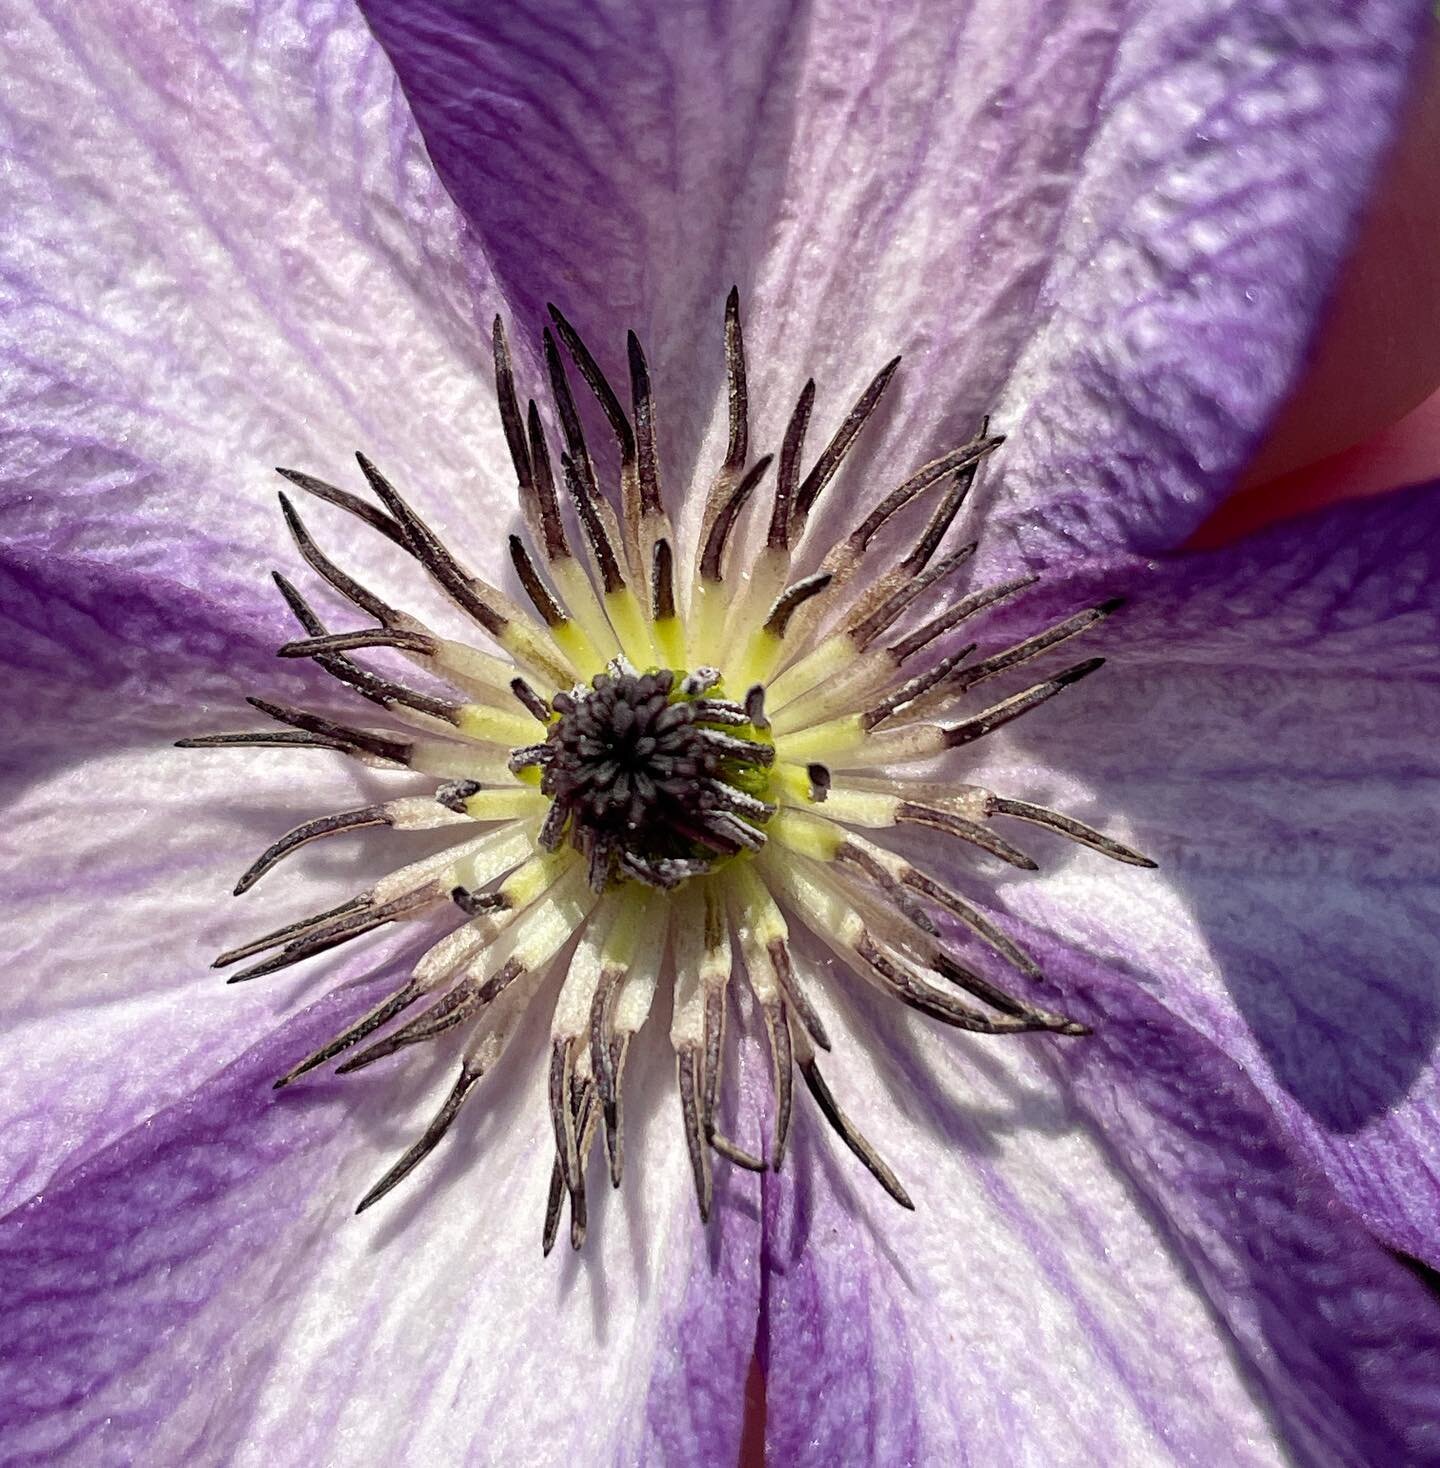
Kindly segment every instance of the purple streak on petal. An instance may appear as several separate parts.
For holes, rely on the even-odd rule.
[[[645,1450],[638,1461],[665,1465],[682,1462],[729,1464],[737,1461],[744,1418],[746,1379],[756,1347],[761,1287],[761,1191],[758,1178],[717,1160],[714,1171],[715,1198],[710,1226],[694,1233],[684,1295],[667,1330],[645,1400]],[[761,1131],[768,1064],[753,1033],[745,1034],[725,1074],[720,1106],[722,1115],[739,1119],[734,1140],[758,1156],[765,1151]],[[631,1164],[644,1174],[651,1161],[640,1155]],[[674,1111],[673,1094],[661,1102]]]
[[[97,747],[115,747],[124,737],[180,736],[198,731],[197,721],[225,712],[234,717],[240,695],[263,686],[285,701],[312,697],[324,686],[307,668],[293,669],[273,655],[294,627],[274,592],[260,604],[265,585],[257,582],[253,596],[223,610],[197,588],[118,568],[102,569],[7,549],[0,551],[0,602],[5,608],[0,665],[11,689],[24,688],[24,698],[0,708],[0,737],[6,749],[8,773],[19,774],[16,749],[33,740],[47,763],[76,761]]]
[[[767,1386],[766,1460],[793,1465],[845,1462],[922,1462],[921,1405],[904,1327],[884,1305],[884,1292],[873,1302],[870,1271],[835,1266],[833,1233],[847,1227],[843,1209],[815,1208],[814,1191],[828,1186],[815,1145],[803,1145],[798,1134],[783,1186],[766,1187],[765,1299],[760,1350]],[[965,1363],[981,1391],[995,1388],[980,1360]],[[812,1209],[832,1227],[814,1228]]]
[[[330,997],[257,1045],[211,1080],[53,1182],[42,1195],[0,1220],[0,1434],[6,1463],[186,1462],[635,1462],[680,1446],[692,1462],[722,1461],[734,1448],[755,1316],[758,1214],[725,1220],[730,1257],[707,1283],[708,1319],[698,1318],[704,1249],[677,1135],[651,1123],[670,1067],[658,1048],[633,1060],[635,1161],[646,1185],[612,1193],[595,1171],[587,1255],[540,1257],[539,1228],[552,1155],[538,1055],[548,1017],[536,1006],[435,1157],[392,1198],[357,1220],[353,1203],[414,1136],[451,1082],[455,1057],[432,1054],[366,1077],[314,1077],[277,1097],[269,1082],[392,983],[392,976]],[[698,1389],[705,1344],[723,1347],[709,1362],[708,1391]]]
[[[548,298],[585,313],[578,325],[603,321],[608,335],[677,319],[694,306],[717,314],[737,255],[753,259],[776,202],[776,188],[795,121],[796,71],[808,27],[800,5],[789,3],[752,10],[705,4],[596,6],[579,3],[473,6],[461,0],[365,0],[361,7],[396,67],[439,173],[472,222],[520,320],[538,327]],[[597,345],[614,352],[620,343],[604,338]]]
[[[441,174],[474,224],[516,314],[534,321],[547,294],[557,296],[613,367],[626,325],[652,338],[659,379],[719,382],[695,349],[731,279],[742,285],[762,432],[773,438],[807,373],[821,382],[820,412],[837,415],[875,368],[898,349],[907,359],[892,405],[847,479],[853,498],[878,450],[923,458],[967,433],[999,397],[1005,431],[1018,432],[995,517],[1015,539],[1009,553],[1040,562],[1117,548],[1176,545],[1227,487],[1293,379],[1402,104],[1411,53],[1429,18],[1424,0],[1272,0],[1260,6],[1197,0],[1137,7],[982,0],[966,7],[893,4],[880,11],[832,0],[807,8],[561,4],[476,7],[453,0],[364,0],[363,8],[397,67]]]
[[[984,1462],[1065,1461],[1066,1443],[1086,1442],[1086,1460],[1272,1462],[1264,1419],[1246,1418],[1245,1392],[1258,1390],[1283,1452],[1314,1464],[1436,1461],[1440,1308],[1431,1294],[1383,1252],[1291,1143],[1261,1096],[1222,1052],[1122,975],[1031,938],[1070,1011],[1098,1026],[1088,1041],[923,1046],[867,1004],[867,1021],[897,1103],[887,1112],[874,1086],[864,1098],[872,1138],[903,1170],[921,1210],[913,1219],[865,1202],[848,1168],[797,1155],[795,1173],[766,1185],[769,1446],[780,1462],[953,1460],[963,1442]],[[1223,1399],[1201,1346],[1241,1374]],[[1078,1331],[1093,1361],[1078,1380],[1069,1335]],[[1172,1271],[1157,1291],[1154,1255],[1126,1253],[1146,1240]],[[1091,1175],[1076,1170],[1076,1144],[1089,1138]],[[979,1302],[957,1312],[957,1277]],[[1175,1314],[1189,1295],[1201,1325]],[[1195,1376],[1162,1365],[1191,1360]],[[986,1376],[992,1352],[1003,1374]],[[1046,1062],[1025,1070],[1027,1053]]]
[[[1118,38],[1120,3],[1080,8],[1038,0],[989,0],[968,8],[889,5],[879,11],[833,0],[814,6],[522,4],[480,8],[455,0],[364,0],[362,7],[397,67],[440,173],[473,223],[518,320],[536,325],[550,296],[572,315],[606,367],[618,368],[624,329],[634,325],[645,339],[664,409],[666,462],[683,482],[705,413],[695,399],[720,390],[720,303],[732,282],[742,290],[758,431],[776,438],[807,372],[821,380],[821,410],[836,421],[877,366],[900,349],[911,355],[907,393],[925,399],[928,432],[967,429],[997,391],[1032,321],[1031,309]]]
[[[1040,885],[1018,903],[1024,912],[1124,961],[1140,982],[1237,1058],[1344,1197],[1390,1245],[1440,1264],[1440,1066],[1440,997],[1435,984],[1436,933],[1440,931],[1440,865],[1427,812],[1440,807],[1440,486],[1427,486],[1282,524],[1227,549],[1057,580],[1049,607],[1073,609],[1101,592],[1129,591],[1130,604],[1092,641],[1111,661],[1060,717],[1026,730],[1006,793],[1042,799],[1097,825],[1118,825],[1162,865],[1153,878],[1078,855],[1066,864],[1095,894],[1063,913]],[[1029,846],[1046,868],[1066,859],[1059,842]]]
[[[142,577],[181,616],[209,602],[209,622],[232,606],[248,617],[271,596],[262,582],[275,550],[293,561],[273,500],[276,462],[352,482],[351,450],[363,444],[399,483],[424,482],[429,504],[451,493],[468,520],[485,501],[475,470],[505,462],[484,389],[487,348],[473,317],[479,281],[464,245],[465,226],[432,171],[393,75],[349,0],[214,0],[200,19],[187,3],[116,0],[98,7],[30,6],[6,26],[13,75],[0,111],[0,139],[7,157],[0,209],[12,223],[0,248],[0,531],[15,555],[41,560],[54,582],[98,607],[112,594],[123,604]],[[362,574],[393,554],[372,534],[346,534],[345,559]],[[111,620],[117,639],[131,632],[120,606]]]
[[[1053,1050],[1055,1070],[1070,1080],[1077,1103],[1108,1140],[1117,1165],[1154,1209],[1264,1383],[1287,1438],[1312,1461],[1440,1461],[1440,1303],[1426,1287],[1389,1259],[1278,1124],[1257,1089],[1219,1048],[1170,1014],[1128,977],[1050,946],[1038,956],[1096,1031],[1089,1044]]]
[[[345,1122],[345,1099],[334,1086],[275,1097],[268,1084],[293,1060],[335,1032],[383,990],[379,984],[332,994],[173,1105],[70,1172],[64,1180],[0,1220],[0,1332],[0,1413],[8,1464],[161,1460],[146,1450],[148,1431],[181,1409],[200,1384],[168,1361],[188,1321],[203,1314],[227,1283],[225,1268],[205,1268],[207,1250],[231,1259],[263,1251],[274,1235],[274,1220],[304,1202],[290,1193],[306,1163]],[[104,1416],[85,1409],[132,1382],[130,1401]],[[224,1320],[210,1312],[210,1330],[224,1331]]]

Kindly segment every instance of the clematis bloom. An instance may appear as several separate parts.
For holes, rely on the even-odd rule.
[[[1345,509],[1201,556],[1170,556],[1235,478],[1292,377],[1401,105],[1424,6],[1398,4],[923,9],[767,11],[368,6],[379,47],[349,3],[110,4],[9,19],[8,150],[6,593],[13,920],[3,1238],[5,1445],[16,1461],[729,1460],[754,1351],[767,1370],[769,1447],[777,1461],[1423,1461],[1434,1454],[1438,1306],[1390,1249],[1433,1260],[1430,861],[1411,813],[1432,779],[1433,511],[1421,493]],[[1107,670],[993,741],[964,777],[1118,833],[1160,861],[1160,873],[1095,867],[1037,846],[1044,880],[994,880],[930,851],[964,898],[1031,953],[1088,1037],[944,1038],[837,985],[815,990],[847,1103],[918,1204],[912,1215],[870,1196],[800,1117],[783,1172],[716,1169],[713,1227],[701,1231],[664,1069],[637,1047],[626,1083],[626,1146],[645,1160],[595,1214],[585,1257],[540,1261],[533,1225],[552,1173],[543,1019],[532,1017],[423,1178],[355,1221],[352,1204],[427,1123],[449,1076],[367,1074],[273,1093],[271,1082],[397,987],[417,959],[401,930],[357,957],[226,990],[205,968],[235,938],[234,865],[305,809],[365,808],[379,787],[304,750],[276,759],[167,750],[253,693],[297,706],[326,695],[314,670],[272,653],[294,633],[262,589],[278,556],[269,466],[338,464],[357,445],[424,496],[427,517],[484,572],[502,568],[511,470],[489,385],[489,320],[537,323],[547,295],[586,305],[579,325],[602,359],[635,326],[668,393],[663,428],[672,510],[695,537],[700,469],[721,459],[725,390],[697,324],[736,279],[744,299],[753,402],[789,405],[808,373],[837,418],[892,348],[905,354],[904,383],[833,491],[854,520],[884,465],[921,463],[966,438],[987,412],[1004,436],[975,507],[989,577],[1047,573],[1026,618],[1130,597],[1100,640]],[[772,1123],[759,1041],[744,1040],[720,1101],[738,1148],[760,1156]],[[294,914],[379,878],[375,843],[296,857]],[[385,586],[394,556],[320,507],[360,581]],[[517,370],[540,379],[534,348],[516,332]]]

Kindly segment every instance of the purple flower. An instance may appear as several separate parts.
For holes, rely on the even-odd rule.
[[[774,1462],[1440,1462],[1440,1305],[1400,1255],[1436,1266],[1433,785],[1438,511],[1417,491],[1283,526],[1216,553],[1174,554],[1236,477],[1293,378],[1397,115],[1426,5],[1369,3],[817,7],[365,5],[328,0],[19,8],[6,22],[4,623],[10,980],[0,1235],[0,1459],[8,1463],[734,1461],[750,1358],[765,1366]],[[1094,1030],[1086,1038],[955,1036],[829,975],[809,988],[834,1052],[826,1075],[917,1205],[901,1212],[800,1107],[784,1169],[756,1176],[717,1160],[712,1224],[700,1226],[666,1045],[637,1039],[626,1065],[625,1186],[596,1201],[585,1255],[536,1247],[557,1145],[547,1102],[549,1003],[526,1007],[512,1043],[421,1174],[359,1221],[352,1205],[422,1131],[453,1079],[454,1050],[416,1046],[411,1065],[273,1091],[270,1083],[401,984],[421,951],[404,923],[293,971],[226,989],[206,966],[242,934],[225,890],[256,851],[301,817],[435,792],[310,750],[181,752],[171,742],[230,721],[243,694],[357,719],[313,662],[272,656],[298,629],[264,573],[300,576],[269,496],[276,462],[335,477],[359,445],[481,572],[501,576],[515,478],[491,387],[490,318],[510,321],[523,392],[544,380],[531,329],[556,298],[617,382],[633,326],[656,384],[663,477],[691,541],[727,431],[718,303],[740,285],[754,444],[777,446],[805,376],[818,382],[812,454],[893,350],[905,364],[830,492],[837,536],[912,468],[969,439],[986,412],[1003,435],[966,512],[983,537],[974,586],[1043,569],[1045,581],[986,624],[979,657],[1120,593],[1126,610],[1090,636],[1107,669],[976,748],[961,778],[1062,811],[1157,857],[1159,873],[1114,865],[1038,832],[1039,878],[997,878],[939,845],[912,849],[1040,962],[1049,987],[1014,989]],[[321,910],[434,848],[403,830],[324,842],[242,899],[259,928]],[[305,523],[359,581],[425,619],[399,547],[333,508],[304,506]],[[774,1125],[764,1025],[747,1024],[717,1103],[740,1149],[764,1152]],[[577,796],[565,835],[604,816]]]

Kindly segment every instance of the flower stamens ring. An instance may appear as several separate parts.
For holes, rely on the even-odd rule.
[[[978,660],[958,629],[1034,584],[1028,576],[954,595],[949,589],[976,545],[945,546],[981,463],[1003,441],[987,430],[916,470],[805,570],[812,513],[884,395],[899,359],[880,370],[810,467],[803,469],[815,385],[802,391],[776,458],[750,459],[748,396],[738,297],[731,292],[725,314],[729,426],[726,454],[708,494],[693,555],[683,562],[662,501],[651,380],[639,341],[630,334],[628,411],[571,324],[555,308],[542,344],[562,446],[555,460],[535,401],[522,412],[503,326],[494,322],[498,403],[529,537],[510,537],[511,560],[533,614],[467,570],[378,469],[358,455],[373,501],[293,469],[279,471],[298,489],[345,509],[414,560],[500,651],[445,638],[360,585],[321,550],[284,493],[282,512],[306,564],[375,625],[332,633],[286,577],[275,579],[303,634],[279,653],[311,660],[392,717],[390,729],[362,728],[253,697],[281,730],[200,736],[184,746],[264,745],[335,750],[374,767],[430,776],[436,789],[308,821],[279,838],[239,880],[242,894],[290,852],[316,840],[371,826],[453,829],[457,842],[332,908],[220,955],[217,967],[258,959],[234,978],[267,975],[387,925],[449,909],[463,921],[424,954],[405,983],[275,1083],[283,1087],[332,1059],[346,1074],[453,1031],[463,1036],[459,1075],[430,1127],[360,1201],[361,1211],[382,1198],[436,1147],[533,1002],[554,990],[548,1091],[556,1154],[542,1240],[550,1251],[568,1198],[573,1246],[585,1239],[587,1159],[602,1144],[613,1183],[622,1180],[626,1059],[662,984],[671,988],[678,1096],[700,1215],[710,1216],[714,1158],[757,1171],[783,1165],[797,1069],[823,1117],[897,1203],[913,1206],[903,1186],[837,1103],[816,1062],[832,1045],[812,998],[827,972],[809,953],[818,943],[879,991],[944,1024],[974,1033],[1084,1035],[1085,1026],[1008,991],[953,954],[940,918],[1032,981],[1038,965],[986,915],[934,875],[864,833],[923,825],[1026,871],[1036,865],[991,824],[996,817],[1041,825],[1122,863],[1152,866],[1141,854],[1064,815],[972,785],[908,779],[904,767],[986,737],[1099,668],[1099,657],[1076,662],[990,704],[963,708],[964,695],[1082,633],[1116,608],[1103,602]],[[725,1136],[718,1107],[732,978],[747,984],[770,1051],[776,1115],[766,1158],[751,1155]],[[613,429],[620,457],[619,513],[600,490],[561,348]],[[454,690],[443,697],[369,670],[351,655],[386,648]],[[886,526],[928,504],[901,555],[880,559]],[[769,503],[755,493],[775,465]]]

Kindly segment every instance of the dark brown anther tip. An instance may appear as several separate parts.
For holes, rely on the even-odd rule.
[[[1103,666],[1106,660],[1102,657],[1095,657],[1056,674],[1051,681],[1058,686],[1068,686],[1077,682],[1093,673]]]

